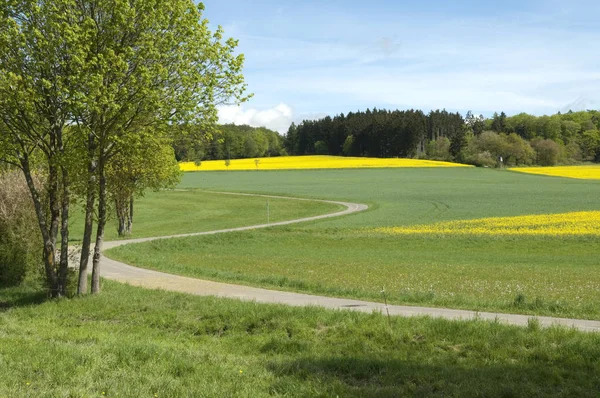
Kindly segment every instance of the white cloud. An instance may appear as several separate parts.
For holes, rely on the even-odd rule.
[[[269,16],[266,23],[256,23],[250,16],[238,15],[240,49],[246,56],[244,74],[250,91],[255,94],[253,101],[241,108],[225,107],[220,114],[222,121],[266,126],[284,132],[292,121],[365,109],[369,107],[437,109],[443,108],[464,113],[468,110],[486,115],[502,110],[510,114],[522,112],[537,114],[599,106],[600,102],[600,53],[591,49],[590,44],[600,40],[600,29],[590,22],[600,4],[588,0],[585,7],[560,0],[540,0],[494,17],[472,12],[448,13],[445,8],[440,13],[419,11],[400,13],[388,12],[388,7],[371,7],[376,11],[365,15],[347,8],[335,13],[315,13],[313,8],[300,1],[276,18]],[[267,108],[280,102],[284,109]],[[589,12],[581,14],[583,8]]]
[[[285,134],[293,120],[293,112],[291,107],[283,103],[281,103],[272,108],[260,110],[253,108],[245,108],[242,106],[223,106],[218,109],[219,115],[219,122],[223,124],[249,125],[255,127],[265,127],[277,131],[282,134]]]

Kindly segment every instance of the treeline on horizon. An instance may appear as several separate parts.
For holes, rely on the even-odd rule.
[[[285,136],[263,127],[227,124],[218,126],[215,131],[202,140],[189,140],[187,133],[174,140],[173,145],[177,161],[192,161],[199,163],[203,160],[216,160],[294,155],[325,155],[386,158],[401,157],[451,161],[489,167],[527,165],[539,165],[574,164],[589,161],[600,161],[600,112],[594,110],[560,113],[550,116],[536,116],[523,113],[509,117],[503,112],[490,118],[474,115],[470,112],[464,117],[459,113],[436,110],[426,114],[420,110],[394,111],[382,109],[368,109],[315,120],[306,120],[298,125],[292,124]]]
[[[588,111],[561,113],[550,116],[535,116],[524,113],[509,117],[503,112],[490,118],[474,115],[469,111],[464,118],[461,114],[437,110],[426,114],[420,110],[396,111],[369,109],[363,112],[348,113],[316,120],[306,120],[298,125],[292,124],[284,140],[284,146],[289,155],[328,155],[370,157],[397,157],[422,158],[451,161],[491,167],[503,165],[555,165],[600,160],[600,112],[592,110]]]
[[[180,161],[191,161],[199,163],[203,160],[216,160],[282,156],[288,155],[283,146],[284,138],[278,133],[264,127],[253,127],[246,125],[239,125],[228,124],[217,126],[214,132],[205,135],[203,140],[190,139],[190,134],[175,134],[176,138],[173,143],[176,159]]]

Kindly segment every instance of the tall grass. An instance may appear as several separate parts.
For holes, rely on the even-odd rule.
[[[155,397],[204,396],[237,396],[241,397],[286,396],[394,397],[401,396],[563,396],[596,397],[600,388],[600,335],[555,328],[548,329],[511,327],[492,322],[473,321],[455,322],[422,318],[387,318],[383,315],[259,304],[223,299],[194,297],[181,294],[140,289],[106,281],[102,296],[44,302],[35,290],[23,289],[0,289],[0,396],[142,396]],[[57,321],[58,327],[47,327]]]

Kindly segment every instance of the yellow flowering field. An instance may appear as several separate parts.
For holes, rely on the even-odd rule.
[[[225,160],[216,160],[204,161],[198,166],[193,162],[183,162],[179,164],[182,171],[210,171],[233,170],[275,170],[298,169],[332,169],[355,168],[413,168],[436,167],[472,167],[465,165],[440,161],[434,161],[415,159],[393,158],[374,158],[352,157],[324,156],[288,156],[284,157],[257,158],[245,159],[232,159],[228,167]]]
[[[373,231],[380,233],[404,235],[438,234],[447,235],[496,235],[513,236],[517,235],[528,236],[600,236],[600,211],[586,211],[557,214],[519,216],[513,217],[498,217],[469,220],[461,220],[414,226],[377,228]]]
[[[512,168],[509,170],[525,173],[533,174],[582,179],[600,179],[600,165],[588,165],[584,166],[571,166],[549,167],[539,167],[517,168]]]

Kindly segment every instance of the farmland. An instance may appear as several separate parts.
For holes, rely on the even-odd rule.
[[[292,156],[250,159],[236,159],[228,161],[218,160],[214,160],[202,161],[199,165],[192,162],[184,162],[179,165],[182,171],[220,171],[261,170],[290,170],[313,169],[343,169],[376,168],[411,168],[440,167],[471,167],[462,164],[447,162],[415,159],[393,158],[376,158],[354,157],[328,156]]]
[[[161,241],[118,248],[109,252],[109,256],[140,266],[189,276],[290,290],[382,301],[381,290],[385,288],[391,302],[482,310],[600,319],[600,271],[597,266],[599,251],[596,234],[533,234],[525,235],[495,234],[391,234],[384,231],[462,220],[488,219],[494,217],[541,216],[577,212],[594,212],[600,209],[597,199],[600,187],[595,181],[553,178],[502,171],[468,168],[338,170],[186,173],[180,187],[281,194],[304,197],[345,200],[369,204],[370,210],[347,217],[282,228],[214,236]]]
[[[562,177],[581,179],[600,179],[600,166],[596,165],[589,165],[585,166],[540,167],[535,167],[513,168],[512,170],[518,172],[549,176]]]
[[[593,181],[557,178],[473,168],[380,169],[214,172],[185,174],[179,190],[150,193],[137,202],[134,237],[216,229],[264,222],[265,198],[219,194],[207,191],[255,192],[368,203],[369,210],[340,218],[261,230],[164,240],[124,246],[109,251],[108,255],[141,266],[189,276],[288,290],[379,300],[384,287],[390,302],[599,319],[600,274],[596,260],[599,254],[595,220],[600,185]],[[36,285],[0,290],[0,395],[15,396],[217,396],[490,396],[596,396],[600,386],[600,335],[559,328],[542,329],[534,320],[526,327],[505,326],[497,322],[392,317],[315,308],[297,308],[142,289],[104,280],[102,295],[47,301]],[[270,199],[277,220],[334,212],[338,206],[318,202]],[[569,231],[585,225],[584,233],[504,233],[513,224],[525,231],[554,228]],[[46,327],[56,320],[59,327]]]

